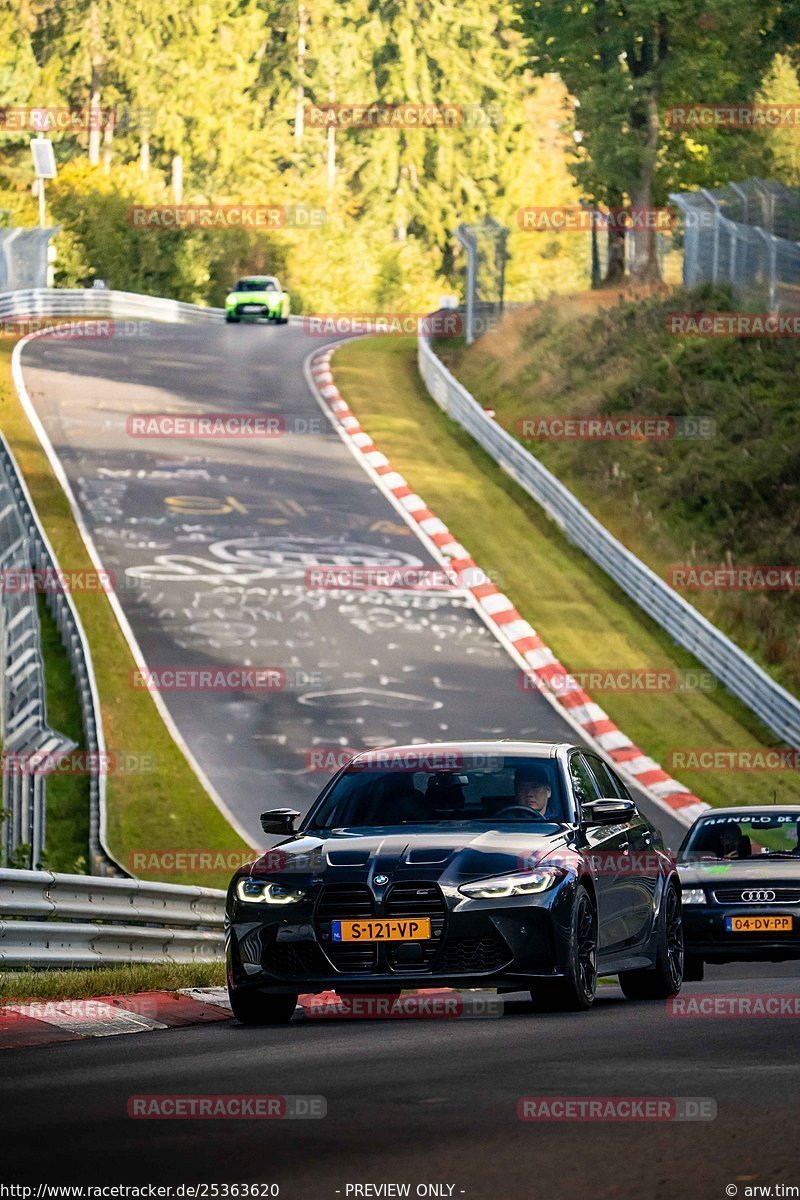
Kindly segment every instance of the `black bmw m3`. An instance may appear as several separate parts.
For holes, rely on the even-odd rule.
[[[679,992],[684,971],[680,884],[658,831],[639,812],[621,780],[601,757],[569,744],[474,742],[451,745],[419,745],[360,753],[328,783],[296,830],[293,810],[272,810],[261,817],[265,833],[284,834],[284,840],[235,875],[228,890],[226,928],[228,982],[233,1014],[246,1025],[288,1022],[300,993],[391,994],[422,986],[529,990],[538,1009],[584,1010],[593,1003],[598,974],[617,974],[624,993],[634,999],[661,999]]]

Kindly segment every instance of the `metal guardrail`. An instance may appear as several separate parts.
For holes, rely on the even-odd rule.
[[[800,701],[783,688],[735,644],[608,532],[558,479],[504,429],[493,420],[436,356],[427,337],[421,335],[418,341],[418,368],[430,395],[446,414],[463,427],[503,470],[537,501],[567,537],[601,567],[644,611],[680,645],[693,654],[779,738],[793,748],[800,747]]]
[[[173,323],[218,322],[223,315],[223,309],[203,307],[173,300],[102,288],[76,289],[37,288],[0,294],[0,318],[22,318],[56,316],[86,316],[163,321]]]
[[[0,869],[0,967],[78,967],[109,963],[189,963],[219,961],[225,956],[223,927],[225,892],[217,889],[44,872]]]
[[[45,842],[46,812],[46,776],[60,757],[74,748],[76,743],[51,728],[47,722],[44,667],[36,589],[32,587],[32,571],[54,565],[24,491],[18,469],[6,441],[0,433],[0,667],[3,673],[0,688],[0,736],[3,752],[2,783],[2,839],[0,853],[9,862],[27,845],[32,866],[40,862]],[[64,608],[64,598],[51,595],[47,598],[67,647],[73,631]],[[34,755],[45,767],[33,769]]]

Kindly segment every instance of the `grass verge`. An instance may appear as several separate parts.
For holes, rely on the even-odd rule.
[[[109,772],[107,789],[108,839],[115,856],[127,867],[137,852],[151,855],[176,849],[246,856],[246,847],[209,797],[166,728],[149,692],[131,689],[127,684],[135,663],[104,592],[79,591],[73,597],[90,644],[101,703],[108,752],[136,752],[148,755],[154,770],[126,774]],[[12,340],[0,342],[0,424],[20,466],[62,570],[92,570],[92,565],[61,487],[51,471],[47,458],[19,402],[10,371]],[[231,871],[225,866],[165,873],[156,869],[136,871],[142,878],[215,887],[226,887]],[[47,855],[55,855],[58,820],[49,829]]]
[[[800,346],[794,337],[678,336],[668,331],[670,314],[734,311],[729,293],[708,288],[619,302],[615,293],[588,293],[594,312],[583,297],[565,297],[512,314],[495,333],[468,348],[441,341],[438,351],[467,389],[589,508],[602,524],[658,574],[670,580],[674,565],[767,565],[796,567],[800,560],[800,442],[797,435],[797,378],[800,367]],[[800,591],[685,590],[680,593],[788,689],[800,695]],[[565,440],[525,440],[538,418],[610,416],[668,416],[714,422],[712,436],[633,441]]]
[[[55,999],[80,999],[110,995],[125,995],[154,990],[174,991],[181,988],[225,986],[225,965],[221,963],[175,965],[135,964],[76,970],[47,970],[32,972],[0,972],[0,1002]]]
[[[47,780],[46,849],[41,866],[50,870],[71,873],[83,873],[89,870],[89,779],[87,775],[69,774],[56,772]],[[85,750],[79,697],[66,652],[62,644],[56,623],[40,595],[38,604],[44,661],[48,719],[53,728],[76,742],[79,750]]]
[[[703,672],[694,658],[673,643],[600,569],[569,543],[538,506],[429,398],[416,370],[416,343],[411,339],[373,338],[341,346],[333,359],[337,386],[378,446],[509,597],[570,671],[623,669]],[[595,691],[593,696],[633,741],[710,804],[772,803],[776,788],[782,801],[800,803],[800,783],[795,772],[749,774],[678,769],[671,752],[688,748],[746,749],[768,746],[775,741],[752,713],[719,686],[713,692],[667,690],[655,692]]]

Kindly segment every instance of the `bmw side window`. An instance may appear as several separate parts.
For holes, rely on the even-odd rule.
[[[599,758],[593,755],[587,755],[586,760],[598,784],[602,798],[628,798],[621,795],[615,778],[604,762]]]
[[[574,754],[570,759],[570,772],[575,800],[580,805],[589,803],[600,798],[601,794],[597,784],[584,758],[578,754]]]
[[[607,769],[615,784],[616,789],[616,793],[620,798],[634,802],[633,798],[625,785],[616,773],[608,767]]]

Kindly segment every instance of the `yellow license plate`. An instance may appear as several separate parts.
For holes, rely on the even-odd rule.
[[[726,927],[729,932],[791,932],[793,928],[793,920],[791,916],[773,916],[735,916],[726,918]]]
[[[394,919],[351,920],[336,920],[332,922],[332,937],[334,942],[362,942],[407,941],[425,940],[431,937],[430,918],[400,918]]]

